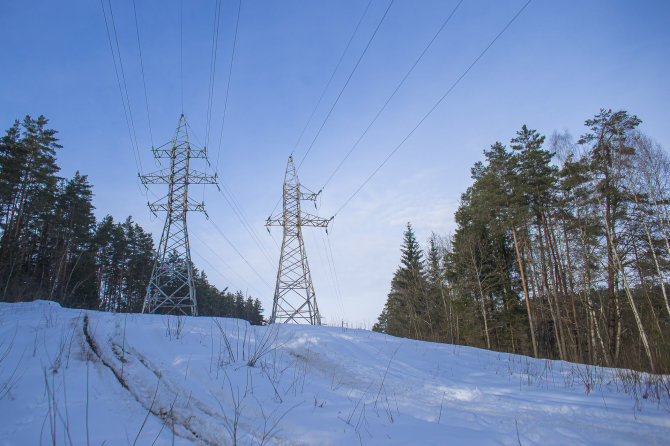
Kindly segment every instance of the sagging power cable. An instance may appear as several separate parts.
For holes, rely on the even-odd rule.
[[[479,54],[474,60],[428,111],[418,122],[412,129],[375,169],[363,182],[345,201],[338,209],[333,216],[337,216],[351,201],[365,186],[388,161],[403,145],[448,96],[460,82],[471,70],[484,55],[519,16],[531,2],[533,0],[528,0],[508,22],[502,29],[493,39]]]
[[[326,187],[348,158],[358,146],[367,133],[377,120],[400,89],[438,37],[445,28],[457,10],[464,0],[460,0],[448,16],[444,21],[412,65],[400,81],[394,90],[384,103],[368,125],[330,175],[322,187],[322,191]]]

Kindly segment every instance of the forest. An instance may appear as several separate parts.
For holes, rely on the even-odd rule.
[[[153,237],[129,217],[120,222],[107,215],[98,222],[94,213],[93,188],[86,176],[78,172],[70,179],[58,177],[57,151],[63,147],[58,143],[57,132],[47,127],[48,121],[43,115],[35,119],[28,115],[22,121],[16,120],[0,141],[0,301],[10,302],[40,299],[55,301],[66,307],[121,312],[141,312],[155,257]],[[244,318],[253,324],[265,324],[260,301],[242,293],[219,290],[208,282],[206,274],[194,268],[198,315]]]
[[[422,248],[409,222],[402,241],[400,265],[392,278],[390,294],[373,330],[397,336],[471,346],[538,357],[664,373],[670,372],[670,301],[665,277],[670,271],[670,203],[669,199],[670,161],[664,149],[637,129],[642,120],[627,111],[603,109],[586,121],[584,133],[576,140],[567,132],[552,134],[548,139],[524,124],[506,144],[494,142],[471,170],[472,184],[461,196],[453,234],[441,236],[434,233]],[[46,117],[26,118],[13,124],[0,141],[0,301],[47,299],[68,307],[118,312],[140,312],[155,258],[154,238],[129,217],[120,222],[108,215],[97,222],[93,204],[93,187],[79,171],[71,178],[60,178],[55,154],[62,148]],[[258,325],[264,323],[260,301],[237,291],[219,290],[208,282],[206,274],[194,268],[199,315],[237,317]]]
[[[459,344],[538,357],[663,373],[670,373],[670,306],[665,278],[670,271],[670,205],[669,196],[670,162],[664,149],[637,129],[642,120],[627,111],[603,109],[586,121],[584,133],[576,140],[567,132],[556,132],[548,138],[523,125],[506,145],[497,141],[484,151],[484,161],[475,163],[471,170],[472,185],[463,192],[455,217],[455,232],[445,236],[433,234],[422,249],[410,223],[406,227],[401,249],[401,262],[392,279],[390,294],[373,330],[393,335],[431,341]]]

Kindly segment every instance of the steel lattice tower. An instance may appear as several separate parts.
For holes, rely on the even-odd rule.
[[[292,155],[288,160],[283,188],[283,214],[268,218],[265,226],[283,226],[283,237],[271,318],[270,322],[297,323],[306,322],[313,325],[320,325],[321,321],[302,236],[302,226],[327,227],[331,219],[324,219],[307,213],[301,210],[301,201],[308,200],[314,202],[319,194],[310,191],[302,186],[299,182]]]
[[[144,301],[142,312],[191,315],[197,315],[197,303],[193,275],[187,226],[187,211],[205,212],[204,202],[198,203],[188,198],[188,187],[192,184],[216,184],[216,177],[191,169],[190,164],[191,159],[207,159],[206,148],[200,149],[191,145],[189,141],[189,127],[183,114],[181,114],[173,139],[169,142],[157,148],[152,148],[155,160],[169,160],[169,166],[151,174],[140,176],[142,183],[146,186],[150,184],[168,184],[168,193],[148,206],[154,215],[159,211],[163,211],[167,214],[159,245],[157,250],[150,281]]]

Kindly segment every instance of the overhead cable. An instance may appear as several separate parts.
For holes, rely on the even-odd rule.
[[[377,25],[374,31],[370,37],[363,51],[359,57],[351,72],[349,74],[336,99],[332,105],[307,150],[297,167],[296,171],[298,171],[317,140],[334,109],[357,69],[370,46],[394,2],[396,0],[391,0],[383,15]]]
[[[209,148],[209,138],[211,126],[211,118],[213,102],[217,54],[219,35],[221,7],[222,0],[216,0],[214,12],[214,24],[212,36],[212,46],[210,64],[210,70],[206,120],[206,129],[205,148]]]
[[[234,35],[233,44],[230,61],[225,95],[224,106],[222,121],[218,145],[216,162],[215,165],[215,171],[218,171],[218,167],[220,156],[220,152],[223,140],[224,131],[228,105],[230,88],[233,67],[235,58],[239,25],[242,0],[239,0]]]
[[[226,262],[220,254],[213,249],[210,245],[203,241],[200,237],[193,233],[193,234],[200,242],[204,246],[213,254],[217,257],[222,264],[229,270],[233,272],[241,281],[245,283],[247,287],[255,291],[257,295],[262,296],[263,294]],[[217,269],[201,255],[198,253],[196,253],[207,263],[226,281],[232,285],[232,281],[220,272],[218,267]]]
[[[231,190],[222,182],[222,189],[219,191],[229,205],[231,209],[241,223],[263,255],[272,267],[275,267],[275,262],[266,247],[262,244],[258,235],[248,221],[238,202],[233,195]]]
[[[372,2],[372,0],[369,1],[354,30],[349,38],[344,50],[341,54],[339,59],[330,77],[308,119],[300,134],[300,135],[290,155],[294,153],[302,139],[306,130],[311,122],[315,114],[341,63],[359,29],[362,22],[367,13]],[[340,91],[335,102],[334,102],[329,111],[307,151],[300,162],[299,168],[314,144],[329,117],[343,92],[354,73],[381,24],[394,1],[392,0],[378,24],[374,32],[370,38],[363,52],[360,56],[357,63],[349,74],[346,82]],[[274,214],[281,200],[279,197],[270,214]]]
[[[180,17],[179,15],[180,21],[180,78],[181,100],[181,110],[182,116],[184,113],[184,89],[183,66],[183,0],[180,0]]]
[[[273,287],[266,280],[249,262],[246,258],[237,248],[213,220],[209,219],[212,224],[216,230],[233,249],[247,265],[256,275],[268,288],[273,289]]]
[[[480,53],[468,67],[418,122],[406,136],[401,141],[363,182],[347,199],[338,209],[334,215],[338,215],[341,210],[345,208],[348,204],[365,186],[388,161],[404,144],[423,123],[447,97],[460,82],[470,71],[499,38],[510,26],[526,8],[530,4],[532,0],[528,0],[519,10],[507,23],[503,28],[485,48]]]
[[[358,31],[363,20],[367,13],[373,0],[369,0],[367,5],[356,25],[332,72],[315,105],[297,140],[295,145],[291,153],[295,152],[303,137],[305,132],[312,120],[335,76],[354,38]]]
[[[114,68],[120,95],[122,102],[122,106],[131,144],[131,148],[136,166],[138,174],[142,174],[142,168],[134,125],[132,118],[125,80],[125,75],[122,83],[122,78],[119,74],[119,65],[122,75],[123,71],[121,56],[115,52],[109,27],[110,28],[104,4],[104,0],[101,0],[101,6],[103,14],[108,41],[113,61]],[[114,27],[114,33],[117,44],[117,51],[119,51],[118,42],[116,38],[116,33]],[[110,18],[113,18],[111,7],[111,3],[109,3],[110,11]],[[119,62],[117,65],[117,57]],[[124,95],[124,88],[126,94]]]
[[[358,146],[369,130],[373,125],[402,86],[426,53],[444,29],[464,0],[460,0],[448,16],[443,22],[440,27],[398,84],[390,96],[386,100],[380,109],[344,157],[330,175],[324,184],[322,190],[326,187],[351,154]]]
[[[136,8],[136,4],[135,0],[133,0],[133,8],[135,23],[139,56],[140,58],[140,62],[143,85],[144,91],[145,101],[150,139],[152,147],[154,146],[153,136],[150,117],[148,96],[145,77],[145,73],[142,53],[140,41],[140,37],[138,21]]]

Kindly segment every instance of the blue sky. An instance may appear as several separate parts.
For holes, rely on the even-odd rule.
[[[584,131],[583,122],[603,107],[628,110],[644,120],[640,128],[666,148],[670,146],[669,28],[670,2],[579,1],[554,2],[534,0],[366,187],[338,214],[327,237],[314,228],[304,231],[319,307],[328,322],[372,325],[384,304],[393,272],[397,268],[404,224],[410,220],[422,242],[434,231],[443,235],[454,229],[453,216],[461,194],[469,184],[470,167],[495,140],[507,142],[524,123],[546,135],[568,129],[576,138]],[[458,2],[396,0],[318,137],[314,138],[390,1],[373,0],[300,144],[295,144],[369,0],[313,1],[242,1],[222,145],[219,141],[238,2],[222,1],[209,150],[223,183],[232,193],[272,259],[267,259],[217,189],[193,189],[194,195],[204,196],[210,217],[263,278],[256,275],[201,214],[189,216],[193,260],[217,286],[243,290],[260,299],[270,312],[281,233],[276,227],[269,236],[262,225],[279,199],[287,157],[294,148],[298,161],[315,141],[299,173],[302,184],[318,191]],[[151,216],[145,204],[154,197],[140,187],[99,1],[33,1],[0,4],[0,48],[2,52],[0,123],[4,129],[27,114],[47,116],[65,145],[58,155],[62,176],[71,177],[77,169],[88,176],[94,188],[97,217],[110,214],[120,221],[129,216],[158,236],[164,222]],[[329,218],[436,102],[526,2],[465,0],[393,100],[322,194],[318,214]],[[215,1],[189,1],[180,1],[136,1],[153,141],[157,145],[170,140],[183,106],[197,143],[206,144],[207,112]],[[154,171],[132,0],[111,0],[143,171]],[[328,267],[327,243],[331,242],[335,271]]]

